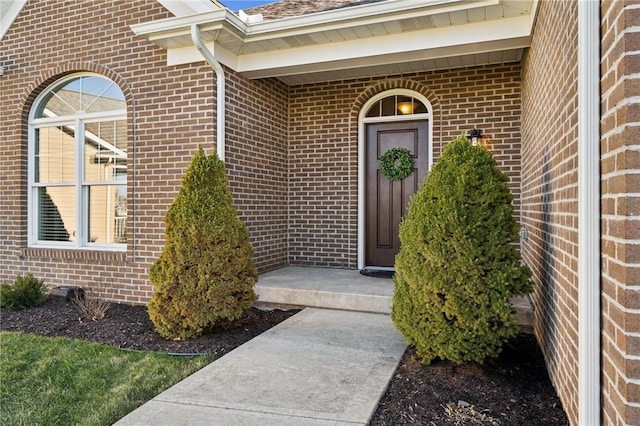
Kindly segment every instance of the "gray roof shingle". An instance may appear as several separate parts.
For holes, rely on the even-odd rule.
[[[384,0],[281,0],[276,2],[244,10],[248,15],[261,13],[265,20],[304,15],[318,12],[346,8],[366,4],[379,2]]]

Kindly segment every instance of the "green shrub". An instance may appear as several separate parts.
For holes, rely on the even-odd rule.
[[[257,272],[252,258],[253,252],[247,228],[238,217],[228,185],[224,164],[215,153],[208,156],[200,148],[188,168],[183,179],[181,189],[166,215],[166,243],[159,258],[150,269],[150,279],[156,288],[147,309],[158,333],[166,338],[182,338],[195,337],[214,327],[237,319],[252,305],[256,298],[253,288],[257,279]]]
[[[492,155],[481,146],[473,146],[462,136],[450,143],[410,203],[407,214],[400,227],[401,249],[395,260],[395,291],[391,315],[395,325],[417,352],[423,363],[429,363],[437,357],[455,362],[472,361],[481,362],[488,357],[498,356],[504,341],[519,331],[514,309],[509,304],[510,296],[525,294],[531,291],[530,270],[522,264],[520,254],[515,244],[518,240],[519,226],[513,218],[512,196],[507,185],[507,178],[497,167]]]
[[[5,283],[0,286],[0,306],[11,309],[23,309],[38,306],[44,303],[46,296],[46,287],[44,284],[44,279],[37,279],[30,273],[25,276],[18,275],[13,286]]]

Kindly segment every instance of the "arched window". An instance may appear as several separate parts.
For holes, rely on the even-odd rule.
[[[423,114],[429,113],[428,112],[427,106],[420,100],[412,96],[398,94],[400,95],[390,95],[378,100],[370,106],[366,113],[366,118],[379,117],[404,116],[410,115]]]
[[[29,246],[72,248],[126,249],[127,191],[127,139],[126,106],[124,94],[114,82],[100,75],[84,73],[65,77],[57,81],[40,94],[33,104],[29,118]]]

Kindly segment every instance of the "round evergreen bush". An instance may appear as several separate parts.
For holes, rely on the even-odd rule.
[[[187,169],[178,195],[166,214],[166,242],[160,257],[150,268],[150,279],[154,285],[154,293],[148,307],[150,317],[158,333],[166,338],[182,338],[195,337],[214,327],[237,319],[257,300],[253,288],[258,278],[253,259],[253,252],[247,228],[238,217],[228,185],[224,164],[215,153],[208,156],[200,148]]]
[[[498,169],[492,155],[480,146],[473,146],[463,135],[450,143],[410,203],[407,214],[400,227],[401,249],[395,260],[395,290],[391,316],[396,327],[415,348],[423,363],[428,364],[435,358],[446,359],[458,363],[466,361],[481,362],[488,357],[496,357],[501,350],[503,342],[519,331],[514,309],[509,304],[510,297],[531,292],[530,270],[522,264],[520,254],[515,244],[519,238],[519,226],[513,217],[512,196],[507,185],[508,178]]]
[[[18,275],[13,286],[5,283],[0,285],[0,306],[9,309],[24,309],[42,305],[46,299],[46,287],[44,283],[44,279],[39,279],[29,273],[24,276]]]

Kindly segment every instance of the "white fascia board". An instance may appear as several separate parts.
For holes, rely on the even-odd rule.
[[[230,25],[243,33],[247,33],[247,25],[236,16],[226,9],[221,9],[216,11],[184,16],[164,19],[133,25],[130,27],[136,35],[148,36],[150,40],[162,38],[168,38],[176,34],[181,35],[186,34],[190,34],[190,28],[192,24],[198,24],[204,31],[208,27],[220,27],[225,24]]]
[[[177,17],[213,11],[221,9],[221,8],[209,0],[157,0],[159,3]]]
[[[0,17],[0,42],[6,34],[13,23],[20,13],[23,8],[26,4],[28,0],[9,0],[1,6],[6,9],[3,12]],[[3,2],[7,0],[0,0]]]
[[[237,55],[212,42],[206,44],[220,62],[234,70],[252,78],[260,78],[302,73],[387,64],[402,61],[413,61],[510,49],[528,47],[530,43],[529,15],[501,20],[499,26],[495,26],[495,21],[486,21],[454,27],[446,27],[333,43],[242,55]],[[194,46],[167,49],[167,65],[176,65],[201,61],[201,56]]]
[[[193,23],[198,24],[202,30],[206,30],[208,26],[218,26],[225,22],[242,33],[244,42],[250,42],[284,37],[289,36],[349,27],[354,23],[362,25],[423,16],[427,14],[444,13],[471,8],[484,7],[499,4],[500,0],[388,0],[359,6],[253,23],[245,23],[239,17],[225,9],[192,15],[169,18],[130,26],[136,35],[145,35],[152,39],[168,38],[175,34],[182,35],[187,31]]]
[[[315,13],[260,22],[249,25],[245,41],[250,42],[309,33],[312,28],[314,32],[337,29],[351,26],[354,21],[359,25],[364,25],[401,19],[407,19],[424,16],[426,14],[446,13],[473,8],[485,7],[500,4],[500,0],[435,0],[429,1],[407,0],[390,0],[386,1]]]
[[[293,67],[313,64],[320,67],[327,62],[344,61],[362,61],[372,57],[396,56],[400,54],[415,55],[413,60],[425,59],[428,52],[446,48],[456,48],[462,54],[479,53],[478,47],[488,43],[501,43],[500,49],[527,47],[530,39],[530,32],[528,27],[529,17],[525,15],[519,17],[500,20],[498,25],[493,21],[486,21],[453,27],[444,27],[362,39],[275,51],[237,56],[238,68],[235,70],[241,73],[261,70],[266,71],[286,67]],[[486,45],[479,50],[486,51]]]
[[[442,48],[419,52],[405,52],[382,56],[376,56],[338,61],[330,61],[293,67],[285,67],[270,69],[261,69],[243,72],[242,75],[250,79],[288,76],[360,68],[367,68],[402,63],[418,62],[432,59],[447,58],[516,49],[515,43],[491,42],[487,43],[474,44],[473,49],[466,49],[462,46],[456,46],[449,48]],[[518,44],[522,49],[529,46],[528,39],[520,39]]]

